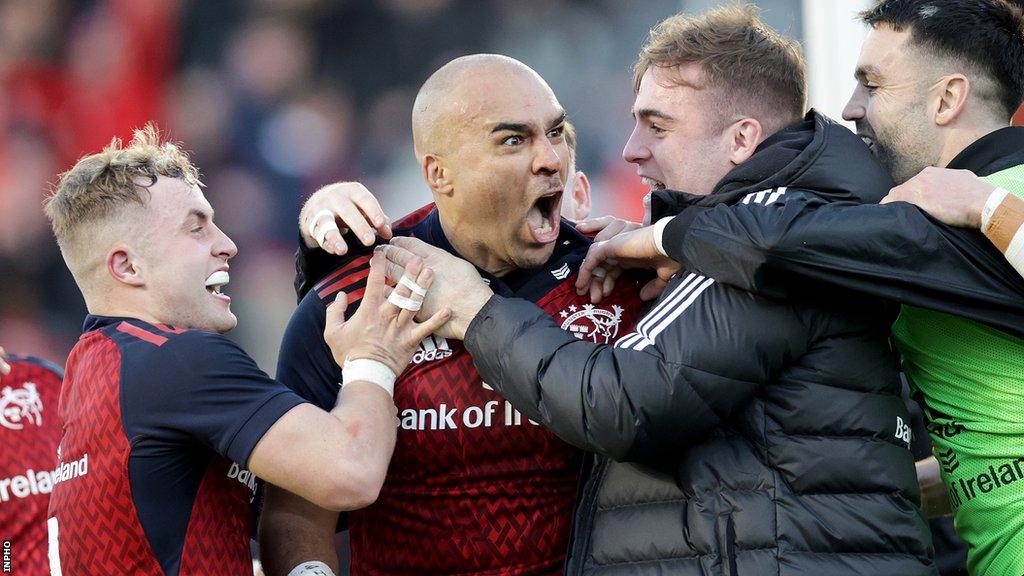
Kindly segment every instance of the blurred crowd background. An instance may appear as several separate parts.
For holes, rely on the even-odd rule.
[[[638,218],[639,197],[644,193],[632,166],[621,160],[621,148],[631,127],[631,65],[652,24],[680,10],[702,11],[720,0],[1,0],[0,4],[0,342],[9,352],[30,353],[62,363],[80,331],[85,307],[52,238],[40,205],[57,176],[82,155],[99,150],[113,137],[130,138],[132,129],[152,120],[194,154],[220,225],[239,245],[228,290],[240,321],[233,337],[273,374],[278,342],[296,301],[291,286],[298,211],[303,200],[318,187],[342,179],[359,179],[377,194],[393,218],[431,201],[412,154],[409,116],[416,89],[434,69],[457,55],[493,51],[518,58],[538,71],[551,85],[580,132],[578,165],[594,182],[594,213]],[[807,0],[760,0],[764,20],[781,32],[802,39]],[[856,44],[841,48],[855,58]]]

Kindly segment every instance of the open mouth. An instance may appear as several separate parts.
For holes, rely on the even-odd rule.
[[[218,270],[208,277],[205,284],[207,291],[217,298],[230,301],[230,297],[222,293],[222,288],[230,282],[230,278],[228,272],[223,270]]]
[[[646,176],[642,176],[641,180],[644,185],[648,187],[652,190],[662,190],[666,189],[666,185],[662,182],[653,178]]]
[[[860,138],[868,147],[871,152],[875,152],[875,140],[871,137],[861,134],[857,134]]]
[[[547,244],[556,240],[559,232],[561,190],[557,190],[537,199],[528,214],[527,219],[532,234],[535,241],[541,244]]]

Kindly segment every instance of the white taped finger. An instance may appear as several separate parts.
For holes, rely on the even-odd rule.
[[[316,229],[316,233],[312,235],[319,246],[323,247],[328,233],[332,231],[341,231],[334,220],[330,220],[325,224]]]
[[[420,310],[422,306],[422,299],[414,299],[405,297],[397,293],[397,291],[392,291],[387,300],[398,308],[415,312]]]
[[[427,293],[427,289],[420,285],[412,278],[404,274],[399,281],[399,284],[404,286],[410,289],[411,291],[419,296],[424,297]]]
[[[325,216],[329,218],[333,221],[335,218],[333,212],[327,209],[322,209],[315,214],[308,222],[307,229],[310,237],[316,237],[316,231],[318,224]]]

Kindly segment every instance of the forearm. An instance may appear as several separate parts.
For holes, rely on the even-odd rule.
[[[283,489],[268,484],[264,507],[261,518],[259,534],[261,561],[267,576],[284,576],[300,563],[312,561],[324,562],[337,574],[338,567],[334,536],[338,513],[322,509]]]
[[[790,297],[806,290],[807,279],[895,299],[917,284],[934,285],[938,279],[914,257],[937,251],[947,243],[932,228],[917,209],[906,205],[875,205],[829,204],[797,198],[780,207],[749,204],[688,209],[667,224],[663,241],[666,252],[684,267],[736,287],[773,297]]]
[[[1024,282],[980,233],[935,223],[916,207],[903,202],[880,205],[831,204],[817,205],[798,198],[781,206],[739,205],[708,208],[680,228],[670,223],[666,229],[665,250],[686,268],[748,291],[776,298],[811,298],[834,297],[837,289],[952,314],[987,323],[1015,335],[1024,335]]]
[[[525,415],[545,426],[572,445],[619,460],[658,461],[665,452],[672,451],[702,436],[721,421],[716,412],[694,388],[687,368],[645,352],[616,348],[578,339],[561,329],[544,313],[531,304],[518,300],[495,297],[485,306],[468,330],[466,344],[482,377]]]
[[[395,409],[391,396],[375,384],[364,382],[353,382],[340,393],[337,405],[329,414],[309,404],[301,404],[284,415],[263,436],[252,452],[247,466],[261,478],[300,496],[323,508],[336,511],[356,509],[367,506],[375,501],[382,485],[395,442]]]
[[[922,511],[927,518],[934,518],[947,515],[952,513],[947,488],[941,477],[938,463],[936,458],[932,456],[916,463],[918,480],[921,491],[921,503]]]
[[[338,403],[330,413],[340,424],[341,437],[330,441],[330,457],[336,459],[340,467],[351,475],[353,492],[360,494],[371,492],[374,501],[384,481],[396,440],[396,411],[392,395],[373,383],[356,381],[348,384],[339,392]]]

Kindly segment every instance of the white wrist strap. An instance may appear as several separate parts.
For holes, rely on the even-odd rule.
[[[364,358],[364,359],[345,360],[342,367],[343,377],[341,388],[352,382],[359,381],[373,383],[385,390],[392,397],[394,393],[394,384],[397,376],[388,366],[378,361]]]
[[[336,576],[329,566],[320,561],[308,561],[295,566],[288,574],[287,576]]]
[[[652,232],[654,236],[655,247],[662,256],[668,257],[663,245],[663,239],[664,231],[668,223],[674,217],[671,216],[665,217],[657,221],[653,226]]]
[[[1006,258],[1011,265],[1021,276],[1024,276],[1024,226],[1018,229],[1010,243],[1005,254]]]
[[[998,188],[990,194],[982,211],[981,218],[981,230],[986,230],[992,216],[995,211],[1003,201],[1008,193],[1008,191],[1002,188]]]

